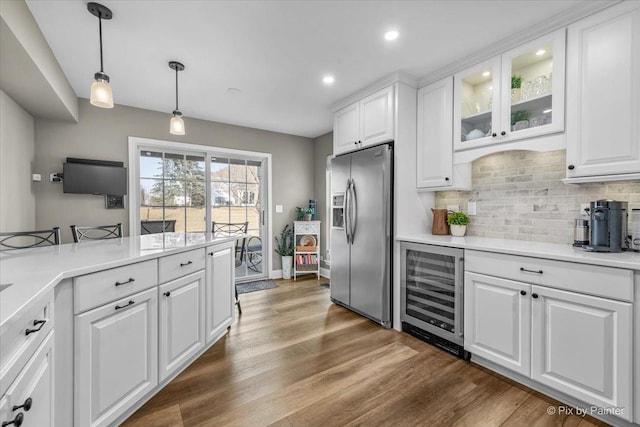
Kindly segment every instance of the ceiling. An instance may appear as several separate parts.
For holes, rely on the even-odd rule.
[[[128,1],[102,0],[113,12],[113,20],[103,21],[104,69],[111,79],[115,103],[170,113],[175,107],[175,72],[166,65],[171,60],[181,61],[187,67],[180,75],[180,108],[184,114],[187,128],[190,117],[275,131],[314,138],[332,129],[330,105],[394,71],[402,70],[416,77],[422,77],[520,31],[570,10],[585,0],[561,0],[377,1]],[[86,2],[27,0],[28,5],[77,95],[88,99],[93,75],[99,68],[98,21],[86,8]],[[399,30],[400,37],[392,42],[386,41],[383,34],[390,29]],[[335,76],[335,84],[326,87],[321,79],[328,74]]]

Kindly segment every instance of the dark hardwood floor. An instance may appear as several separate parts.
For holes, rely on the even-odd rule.
[[[122,425],[131,426],[345,426],[605,426],[594,418],[546,414],[549,406],[557,408],[560,403],[481,367],[459,359],[406,334],[391,330],[385,330],[364,318],[331,303],[328,290],[319,285],[327,280],[301,279],[295,282],[280,280],[278,288],[241,295],[243,313],[232,326],[230,332],[134,414]]]

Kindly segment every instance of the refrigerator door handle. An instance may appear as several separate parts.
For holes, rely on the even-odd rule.
[[[358,213],[357,198],[355,182],[352,178],[351,183],[351,192],[350,203],[353,207],[352,212],[353,210],[353,218],[350,218],[350,224],[351,244],[353,244],[357,227],[357,219]]]
[[[344,217],[344,227],[347,243],[350,244],[349,220],[349,210],[350,204],[349,200],[351,180],[348,178],[345,193],[344,209],[343,213]]]

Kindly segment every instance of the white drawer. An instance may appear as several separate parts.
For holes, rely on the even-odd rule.
[[[586,294],[633,302],[633,271],[622,269],[559,261],[470,250],[465,250],[465,271],[479,273],[529,283]]]
[[[294,221],[294,230],[295,234],[320,234],[320,221]]]
[[[17,319],[15,323],[0,336],[0,396],[5,393],[7,389],[44,339],[53,328],[53,292],[51,292],[34,306],[27,310]]]
[[[203,248],[180,253],[163,257],[159,259],[159,280],[161,284],[177,278],[181,277],[205,268],[205,249]]]
[[[74,313],[77,314],[87,310],[133,294],[157,285],[158,281],[157,260],[151,260],[93,273],[74,278]]]

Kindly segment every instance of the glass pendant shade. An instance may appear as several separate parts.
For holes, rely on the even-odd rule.
[[[114,108],[112,90],[109,84],[102,80],[95,80],[92,84],[91,88],[90,103],[96,107],[105,108]]]
[[[173,115],[170,122],[170,133],[174,135],[185,135],[185,126],[183,118],[179,115]]]

